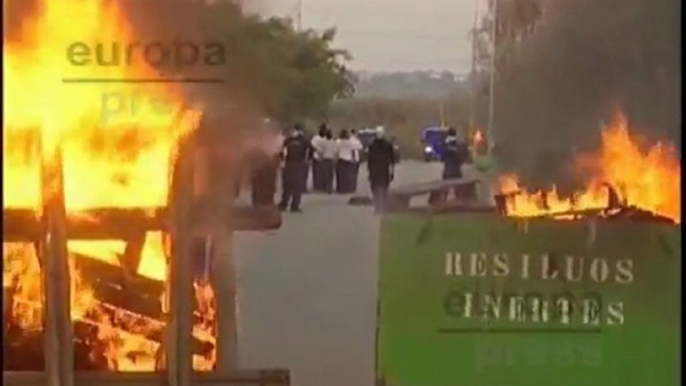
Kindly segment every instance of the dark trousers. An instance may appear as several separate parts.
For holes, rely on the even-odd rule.
[[[318,192],[324,191],[324,188],[322,174],[322,160],[315,159],[312,163],[312,170],[313,190]]]
[[[334,175],[335,161],[332,159],[322,159],[320,164],[321,170],[321,175],[322,191],[326,193],[332,193],[334,184]]]
[[[383,181],[378,182],[371,182],[371,188],[375,210],[376,213],[380,213],[384,210],[387,198],[388,190],[390,184]]]
[[[251,176],[251,189],[253,206],[265,206],[274,205],[274,196],[276,189],[276,177],[277,171],[275,167],[271,166],[265,166],[254,171]]]
[[[449,163],[447,161],[444,165],[442,176],[444,180],[449,179],[462,178],[462,173],[461,169],[462,165],[453,163]]]
[[[356,192],[357,191],[357,187],[359,174],[360,163],[355,161],[353,169],[353,175],[351,179],[351,188],[352,192]]]
[[[336,184],[337,192],[345,194],[348,193],[352,193],[354,190],[352,185],[352,181],[354,174],[354,163],[350,161],[338,160],[336,167]]]
[[[305,176],[305,171],[307,167],[307,164],[303,162],[298,162],[296,163],[286,163],[282,171],[282,194],[281,201],[279,205],[280,209],[285,209],[290,205],[290,210],[296,210],[300,207],[303,184],[303,180]]]
[[[461,169],[461,165],[456,164],[452,163],[444,163],[444,167],[442,176],[443,180],[454,179],[458,179],[463,177]],[[452,188],[454,189],[449,189],[441,193],[438,198],[443,201],[447,200],[449,193],[452,191],[455,198],[461,197],[462,193],[458,188]]]
[[[303,193],[307,193],[308,191],[308,184],[310,173],[311,165],[308,161],[308,163],[305,163],[301,171],[302,175],[300,182],[301,186],[301,192]]]

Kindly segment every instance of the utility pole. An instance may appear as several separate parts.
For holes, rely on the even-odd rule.
[[[446,124],[444,112],[444,102],[442,101],[440,102],[439,103],[439,108],[440,124],[441,128],[445,128],[446,126]]]
[[[301,33],[303,26],[303,0],[298,0],[297,19],[297,31]]]
[[[474,129],[476,122],[477,96],[478,94],[476,89],[477,81],[476,83],[477,67],[477,42],[479,31],[479,13],[481,1],[477,0],[477,6],[475,12],[474,21],[471,35],[472,41],[472,58],[470,75],[469,79],[471,96],[470,117],[469,123],[470,125],[470,130]]]
[[[492,15],[491,38],[491,44],[492,50],[491,57],[489,89],[489,107],[487,135],[488,147],[488,154],[492,156],[492,151],[494,147],[494,99],[496,67],[497,59],[496,61],[497,54],[496,50],[497,44],[497,33],[498,11],[498,6],[499,0],[492,0],[493,8],[491,11]]]

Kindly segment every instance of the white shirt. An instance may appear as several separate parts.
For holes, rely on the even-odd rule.
[[[336,158],[337,154],[337,142],[332,139],[323,138],[320,144],[322,151],[322,159],[330,159],[332,160]]]
[[[314,151],[314,159],[318,160],[322,158],[323,151],[322,144],[324,140],[326,139],[318,134],[313,137],[311,141],[311,145]]]
[[[354,135],[350,138],[356,150],[355,151],[355,160],[356,162],[360,160],[360,153],[363,149],[364,147],[363,145],[357,136]]]
[[[340,139],[337,141],[338,153],[338,158],[345,161],[357,162],[358,158],[358,152],[362,150],[361,142],[351,139]]]

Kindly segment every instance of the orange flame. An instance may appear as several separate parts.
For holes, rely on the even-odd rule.
[[[617,113],[612,122],[602,133],[602,147],[599,152],[578,157],[576,165],[577,171],[588,177],[586,188],[568,198],[559,197],[554,185],[549,192],[528,192],[520,187],[516,175],[504,175],[499,178],[500,193],[513,193],[513,197],[508,203],[507,212],[513,216],[525,217],[591,209],[602,209],[607,208],[609,196],[608,185],[615,189],[622,204],[635,207],[680,222],[680,163],[672,145],[659,142],[655,144],[646,152],[642,152],[636,142],[630,137],[628,121],[623,114]]]
[[[484,140],[482,131],[477,129],[474,133],[472,139],[472,143],[474,147],[478,147],[483,141]]]
[[[63,153],[66,211],[110,207],[124,208],[164,206],[167,201],[171,161],[175,147],[181,137],[195,129],[202,113],[186,107],[180,90],[168,84],[149,84],[123,83],[89,84],[68,82],[64,79],[118,79],[159,77],[158,71],[141,60],[123,65],[103,66],[93,62],[83,66],[74,65],[68,58],[69,47],[80,42],[90,46],[92,55],[96,55],[93,43],[100,42],[108,53],[114,43],[135,42],[134,34],[115,3],[98,0],[41,0],[37,16],[22,23],[22,43],[4,42],[4,68],[3,108],[7,112],[3,125],[3,195],[5,208],[39,208],[41,200],[39,165],[42,157],[60,147]],[[39,266],[32,246],[24,245],[4,245],[3,261],[7,264],[2,283],[16,283],[11,317],[25,329],[41,329],[42,292]],[[110,320],[103,317],[98,322],[98,337],[103,342],[110,369],[117,371],[152,371],[155,367],[155,354],[159,345],[139,333],[125,332],[112,326]],[[161,233],[152,231],[147,236],[138,273],[158,281],[165,281],[167,268]],[[98,301],[72,263],[72,320],[82,320],[87,315],[102,315],[106,306]],[[116,240],[70,241],[67,249],[113,265],[119,265],[117,255],[123,253],[124,242]],[[213,334],[206,325],[197,326],[199,339],[212,340]],[[112,111],[112,102],[138,105]],[[119,309],[114,318],[132,318]],[[211,362],[195,366],[204,369],[211,368]],[[160,321],[145,321],[150,328]]]

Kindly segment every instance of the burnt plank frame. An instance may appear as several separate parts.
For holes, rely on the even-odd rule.
[[[228,376],[221,376],[211,373],[193,373],[193,384],[199,386],[244,386],[248,385],[271,386],[290,386],[290,376],[288,370],[239,370]],[[159,386],[165,384],[165,378],[164,373],[114,373],[92,372],[77,372],[74,378],[74,386],[116,386],[120,385],[133,386]],[[10,386],[46,386],[46,377],[44,373],[34,372],[3,372],[3,384]]]
[[[167,209],[163,207],[123,209],[119,208],[99,208],[69,212],[66,217],[66,230],[68,239],[82,240],[120,239],[134,242],[139,239],[141,234],[150,231],[166,231],[169,227],[169,214]],[[35,211],[31,209],[5,208],[3,212],[3,242],[33,242],[42,236],[44,229]],[[260,207],[239,207],[233,208],[233,213],[227,213],[225,217],[231,219],[232,224],[226,224],[227,231],[231,225],[234,231],[249,231],[278,229],[282,223],[281,213],[276,206]],[[207,226],[200,220],[196,220],[192,226],[200,231]]]
[[[74,385],[73,344],[73,326],[71,322],[70,285],[70,274],[68,264],[66,217],[62,155],[60,146],[56,145],[46,149],[42,142],[42,159],[40,173],[42,203],[40,225],[41,233],[38,242],[37,258],[42,265],[41,276],[43,282],[45,305],[44,339],[45,375],[47,386],[70,386]]]
[[[84,386],[126,383],[126,384],[183,386],[211,384],[231,385],[235,384],[286,385],[290,383],[288,371],[246,372],[237,370],[236,344],[235,275],[230,248],[223,248],[218,260],[226,258],[231,279],[218,282],[230,282],[218,292],[218,312],[230,306],[230,313],[219,314],[218,354],[217,371],[207,374],[196,374],[192,369],[191,355],[193,351],[192,323],[192,297],[193,288],[189,255],[191,238],[199,236],[219,236],[220,244],[230,244],[233,231],[278,229],[281,224],[281,213],[275,206],[263,208],[234,208],[232,204],[218,208],[210,208],[209,215],[198,214],[196,204],[203,201],[195,183],[199,175],[207,174],[207,156],[192,140],[181,143],[180,147],[195,153],[190,163],[188,157],[181,156],[176,159],[169,206],[162,208],[103,208],[67,213],[65,204],[61,152],[59,146],[42,153],[41,174],[43,203],[39,214],[32,209],[3,209],[3,242],[31,242],[36,246],[46,297],[45,346],[45,371],[38,373],[22,373],[3,372],[3,381],[9,385]],[[67,244],[68,239],[91,240],[118,239],[127,241],[125,254],[120,259],[123,274],[130,277],[137,267],[146,231],[166,231],[171,237],[171,249],[169,287],[169,319],[165,329],[162,345],[165,355],[164,372],[138,374],[73,372],[73,326],[71,321],[69,298],[70,285]],[[206,175],[203,182],[207,185],[208,180]]]

